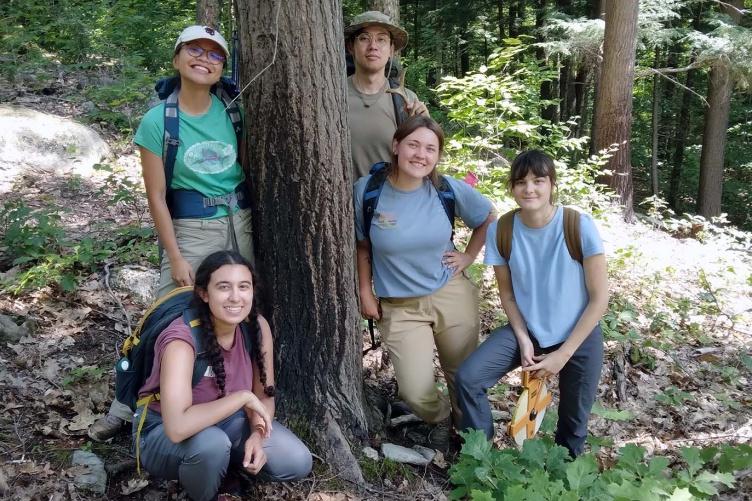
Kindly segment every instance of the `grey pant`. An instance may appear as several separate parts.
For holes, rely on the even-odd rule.
[[[205,501],[215,498],[229,466],[242,468],[245,442],[250,434],[249,422],[242,409],[215,425],[208,427],[182,442],[175,444],[165,434],[161,416],[150,410],[140,436],[140,458],[142,466],[152,475],[169,480],[178,479],[182,487],[193,501]],[[293,433],[275,420],[272,433],[263,446],[267,461],[258,477],[265,480],[274,481],[297,480],[308,475],[312,467],[312,457],[310,451]],[[135,442],[137,425],[143,408],[139,408],[134,418],[133,435]]]
[[[489,439],[493,437],[494,431],[490,406],[486,393],[487,389],[496,384],[504,375],[520,366],[520,350],[511,326],[507,324],[493,331],[485,341],[464,361],[456,376],[459,404],[463,414],[462,429],[479,429],[485,432]],[[559,373],[559,388],[560,394],[555,442],[567,448],[573,457],[582,453],[587,434],[587,425],[591,409],[595,399],[603,361],[603,341],[599,324],[583,342]],[[535,338],[531,336],[536,354],[554,352],[561,344],[541,349]]]

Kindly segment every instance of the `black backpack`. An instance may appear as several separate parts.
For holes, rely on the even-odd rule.
[[[121,348],[122,357],[116,363],[116,377],[115,394],[118,401],[129,406],[134,412],[138,406],[148,405],[148,401],[159,400],[159,394],[150,395],[139,401],[138,392],[151,373],[154,360],[154,347],[157,337],[176,319],[181,316],[190,329],[196,349],[196,353],[191,384],[196,386],[206,371],[209,361],[200,331],[200,321],[195,311],[189,306],[193,295],[193,286],[187,286],[176,289],[159,299],[149,307],[131,335],[125,340]],[[252,348],[250,326],[247,322],[242,322],[241,327],[247,352],[251,355]]]
[[[390,89],[398,89],[401,87],[400,80],[400,73],[402,69],[398,61],[392,58],[387,64],[385,68],[385,73]],[[406,103],[402,95],[395,92],[391,93],[397,127],[409,117],[405,109]],[[355,67],[352,55],[348,53],[346,56],[346,64],[347,76],[351,76],[355,71]]]
[[[371,176],[366,184],[363,194],[363,201],[362,205],[364,226],[364,234],[366,238],[370,238],[370,230],[374,213],[387,176],[386,167],[391,164],[387,162],[379,162],[372,166],[370,172]],[[452,227],[452,241],[454,234],[455,212],[455,194],[450,184],[445,176],[441,175],[440,178],[439,186],[436,190],[445,212]]]

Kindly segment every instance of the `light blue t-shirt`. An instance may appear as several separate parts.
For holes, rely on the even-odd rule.
[[[541,228],[530,228],[522,223],[519,214],[515,214],[511,255],[509,263],[512,285],[516,302],[529,331],[543,348],[558,344],[566,340],[582,314],[589,300],[582,266],[569,255],[563,232],[563,207],[558,207],[555,215],[547,225]],[[604,253],[603,245],[596,227],[590,215],[580,214],[580,230],[583,258]],[[498,220],[490,225],[487,233],[484,263],[488,265],[503,265],[508,264],[498,250],[496,238]]]
[[[443,287],[451,277],[452,271],[442,263],[444,252],[455,249],[451,241],[452,228],[435,187],[428,180],[416,190],[406,192],[395,189],[387,179],[383,187],[371,223],[370,238],[373,255],[372,271],[376,296],[395,298],[414,297],[428,295]],[[460,218],[469,228],[476,228],[484,222],[492,209],[491,203],[476,190],[463,182],[445,175],[455,194],[455,216]],[[364,240],[363,201],[363,192],[370,175],[359,178],[354,187],[355,225],[357,240]]]

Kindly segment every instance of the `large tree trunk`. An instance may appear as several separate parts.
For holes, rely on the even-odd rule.
[[[221,16],[221,0],[197,0],[196,5],[196,18],[198,24],[218,29]]]
[[[368,9],[373,10],[380,11],[389,16],[395,24],[399,25],[400,17],[400,7],[399,0],[368,0]]]
[[[729,116],[731,96],[734,84],[730,74],[730,70],[726,62],[719,60],[712,65],[709,77],[708,100],[708,106],[706,112],[700,166],[700,174],[697,207],[698,213],[705,217],[712,217],[720,215],[721,208],[726,139]],[[741,19],[740,9],[744,6],[743,0],[731,0],[729,5],[723,4],[722,8],[738,24]]]
[[[596,107],[596,124],[594,141],[597,151],[606,148],[614,144],[618,145],[618,150],[609,160],[605,168],[611,172],[604,176],[604,180],[615,190],[623,207],[625,219],[631,220],[633,216],[633,192],[630,150],[632,111],[632,92],[634,77],[636,42],[636,30],[639,4],[639,0],[606,0],[606,18],[603,55],[603,63]]]
[[[728,66],[724,62],[720,61],[712,65],[709,77],[708,98],[708,104],[705,116],[700,169],[697,209],[698,213],[707,218],[721,215],[721,206],[725,150],[731,95],[733,84]]]
[[[367,435],[362,399],[361,348],[355,292],[352,186],[344,72],[342,6],[339,0],[264,2],[237,0],[242,62],[242,82],[249,82],[254,74],[271,63],[275,48],[275,31],[278,35],[276,61],[243,93],[246,115],[248,152],[250,161],[256,267],[262,279],[264,304],[275,335],[275,359],[279,396],[276,403],[280,414],[304,427],[328,465],[343,478],[360,483],[364,480],[348,442]]]
[[[497,9],[498,21],[499,41],[503,40],[505,38],[504,31],[504,23],[503,8],[504,0],[497,0]]]

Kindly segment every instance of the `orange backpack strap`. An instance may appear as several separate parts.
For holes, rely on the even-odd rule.
[[[575,209],[568,207],[564,207],[563,220],[565,242],[571,258],[581,264],[583,263],[583,256],[581,239],[580,234],[580,213]]]
[[[519,212],[519,208],[507,212],[500,217],[497,226],[496,240],[499,253],[508,263],[511,255],[514,218],[515,213]]]

